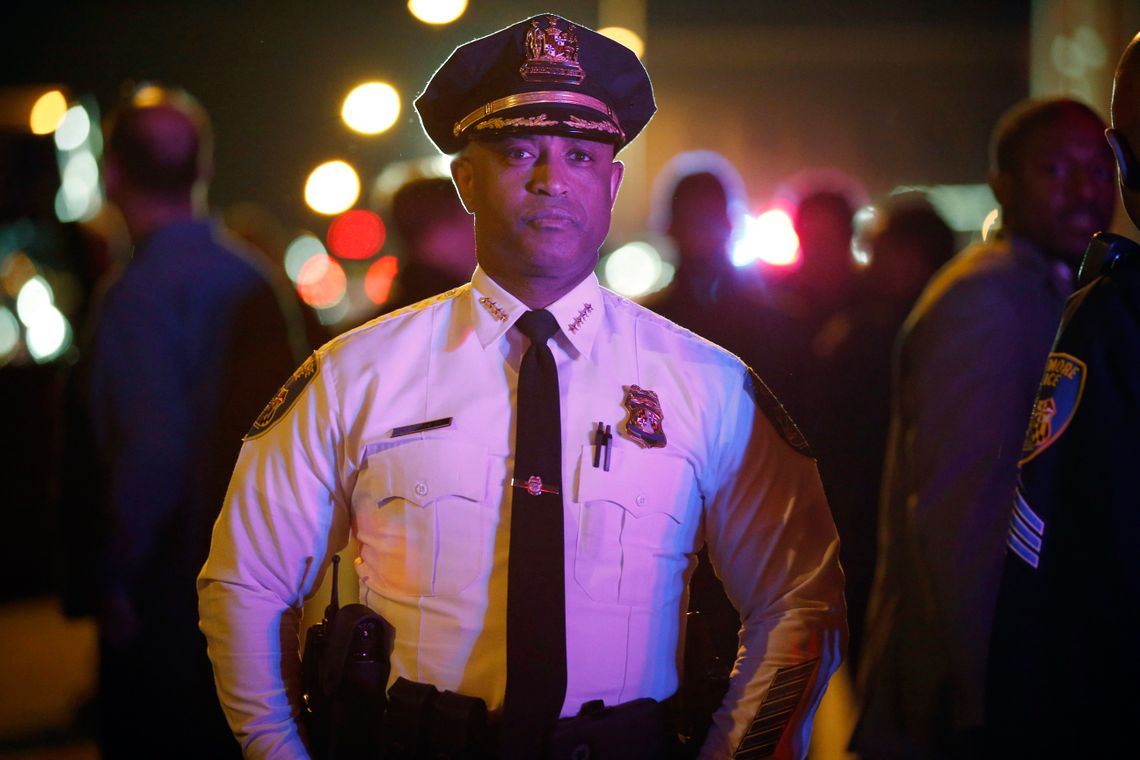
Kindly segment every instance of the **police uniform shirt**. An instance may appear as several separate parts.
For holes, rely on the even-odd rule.
[[[298,666],[294,645],[299,607],[317,587],[329,559],[353,535],[360,545],[355,564],[361,599],[395,627],[391,674],[484,699],[494,716],[502,705],[505,688],[506,587],[517,371],[527,341],[511,326],[528,309],[478,268],[471,284],[371,322],[327,344],[293,375],[246,438],[199,582],[201,619],[228,719],[250,757],[303,757],[304,749],[295,727]],[[562,328],[550,342],[558,367],[561,394],[568,682],[562,716],[572,716],[590,699],[613,705],[645,696],[664,700],[676,691],[686,583],[703,540],[743,620],[742,658],[701,757],[726,758],[739,748],[783,744],[794,757],[806,752],[811,715],[839,658],[846,634],[837,538],[813,459],[789,445],[758,405],[751,375],[737,358],[599,286],[593,274],[548,308]],[[634,385],[657,394],[665,446],[646,448],[627,429],[626,391]],[[613,430],[609,469],[594,465],[594,432],[600,420]]]

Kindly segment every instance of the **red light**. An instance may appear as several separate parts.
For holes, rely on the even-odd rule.
[[[742,267],[758,261],[765,265],[775,268],[786,268],[798,265],[800,258],[799,241],[790,216],[783,208],[775,207],[756,217],[745,217],[743,231],[732,249],[732,261],[735,266]]]
[[[337,262],[327,255],[316,255],[309,258],[301,267],[297,281],[298,294],[308,304],[316,308],[328,308],[338,303],[345,294],[346,286],[346,277],[343,269]]]
[[[383,246],[386,236],[386,230],[383,222],[377,214],[363,209],[347,211],[335,219],[330,226],[328,234],[328,247],[331,252],[344,259],[366,259],[376,254]]]
[[[384,256],[375,261],[369,268],[365,276],[364,289],[368,298],[378,305],[385,303],[389,297],[392,283],[398,271],[398,263],[395,256]]]

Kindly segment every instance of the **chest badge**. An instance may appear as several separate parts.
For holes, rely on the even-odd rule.
[[[627,434],[634,442],[645,448],[660,448],[665,446],[667,441],[663,428],[663,414],[660,402],[656,392],[642,388],[636,385],[626,387],[623,405],[629,414],[624,426]]]

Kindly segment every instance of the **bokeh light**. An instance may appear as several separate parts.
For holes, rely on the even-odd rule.
[[[337,256],[347,259],[368,259],[380,251],[385,241],[386,231],[383,221],[377,214],[367,210],[358,209],[346,212],[335,219],[330,226],[327,239],[330,251]]]
[[[32,107],[29,118],[29,125],[32,132],[38,135],[47,135],[55,131],[67,113],[68,109],[66,99],[60,90],[52,90],[41,96]]]
[[[795,265],[799,259],[799,240],[788,212],[780,208],[773,208],[756,217],[748,216],[744,217],[741,235],[734,245],[731,254],[732,263],[739,268],[757,261],[776,267],[785,267]]]
[[[304,195],[308,206],[318,213],[329,215],[339,214],[352,206],[360,195],[360,182],[356,171],[344,161],[335,160],[320,165],[310,173],[305,186]]]
[[[364,288],[366,296],[374,303],[381,305],[388,301],[392,284],[398,272],[398,262],[395,256],[382,256],[370,266],[365,275]]]
[[[853,231],[851,243],[851,254],[857,267],[868,267],[871,261],[872,252],[869,246],[869,238],[876,233],[881,222],[881,213],[874,205],[866,205],[857,210],[853,216]]]
[[[0,366],[8,361],[19,346],[20,338],[20,327],[15,315],[6,307],[0,305]]]
[[[640,60],[643,56],[645,51],[645,44],[641,37],[635,32],[627,28],[618,26],[608,26],[597,30],[599,34],[607,37],[630,49]]]
[[[90,135],[91,119],[86,109],[81,105],[77,105],[68,109],[55,131],[54,139],[56,146],[59,150],[68,151],[77,149],[85,143]]]
[[[351,91],[345,99],[341,112],[342,119],[352,130],[369,135],[378,134],[390,128],[398,119],[401,108],[399,94],[391,85],[381,82],[370,82],[358,86]]]
[[[36,265],[28,255],[22,251],[15,251],[0,259],[0,285],[8,296],[14,298],[18,295],[25,283],[37,275]]]
[[[72,222],[85,218],[99,209],[101,202],[99,186],[99,172],[97,162],[93,154],[86,149],[70,155],[63,166],[61,185],[55,200],[55,213],[62,222]]]
[[[1000,215],[1000,210],[994,207],[986,216],[981,227],[981,235],[983,240],[988,240],[988,236],[992,228],[998,222]]]
[[[37,363],[43,363],[58,357],[70,344],[70,327],[65,317],[53,305],[38,314],[34,321],[26,324],[26,344],[30,355]]]
[[[467,0],[409,0],[407,7],[414,17],[427,24],[444,24],[452,22],[459,18],[467,8]]]
[[[310,258],[327,254],[324,244],[315,236],[309,233],[304,233],[293,240],[288,244],[284,257],[284,268],[288,276],[294,283],[298,281],[302,267]]]
[[[636,241],[625,245],[612,252],[607,258],[603,266],[603,270],[606,281],[612,289],[623,295],[633,298],[643,295],[653,290],[662,274],[662,259],[657,250],[647,242]]]
[[[41,318],[46,312],[54,310],[53,295],[50,286],[42,276],[36,275],[25,282],[19,291],[16,301],[17,314],[22,322],[29,327]]]
[[[344,298],[346,290],[346,277],[343,268],[328,255],[318,255],[309,258],[302,266],[298,276],[297,285],[299,296],[309,305],[319,309],[327,309],[337,304]]]

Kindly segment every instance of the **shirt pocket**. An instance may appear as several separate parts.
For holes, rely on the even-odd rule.
[[[597,601],[643,607],[656,606],[677,598],[683,590],[683,576],[692,548],[699,513],[694,497],[695,489],[688,462],[653,451],[613,449],[610,471],[592,466],[592,447],[583,447],[577,482],[577,499],[579,503],[578,534],[573,576],[589,597]]]
[[[357,536],[361,544],[362,575],[374,574],[382,587],[396,593],[420,596],[446,596],[460,593],[485,572],[488,536],[493,536],[486,499],[489,460],[486,447],[443,440],[417,440],[384,449],[367,456],[353,495]]]

